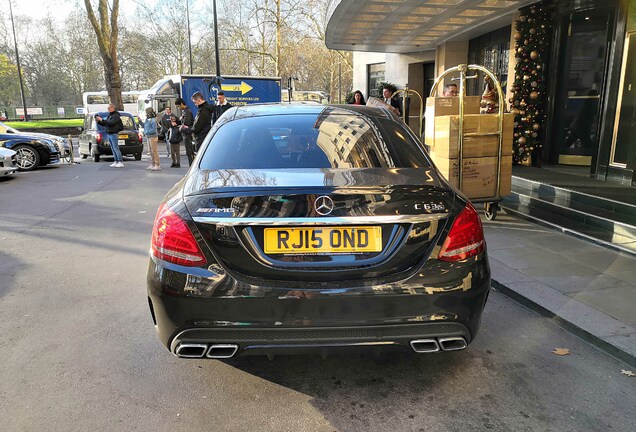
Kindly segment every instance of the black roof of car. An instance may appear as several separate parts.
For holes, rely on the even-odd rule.
[[[283,102],[279,103],[255,104],[233,107],[234,111],[232,120],[239,118],[254,117],[276,115],[305,114],[314,114],[318,115],[326,110],[331,114],[356,114],[371,117],[391,118],[394,116],[389,109],[347,104],[334,104],[324,105],[313,102]]]

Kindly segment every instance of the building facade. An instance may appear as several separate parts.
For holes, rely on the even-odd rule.
[[[553,0],[541,2],[504,0],[402,1],[376,0],[364,1],[343,0],[332,2],[326,40],[328,48],[354,50],[353,90],[360,90],[367,96],[373,96],[378,83],[385,81],[402,88],[406,85],[423,95],[429,95],[434,79],[448,68],[465,63],[486,66],[498,76],[505,89],[507,101],[514,99],[515,85],[516,46],[529,42],[515,34],[518,20],[527,18],[520,12],[532,5],[549,11],[545,42],[549,48],[542,61],[545,90],[545,117],[540,136],[542,151],[533,151],[534,164],[557,164],[589,167],[589,173],[598,179],[636,185],[636,0]],[[415,131],[419,128],[419,100],[412,98],[409,123]],[[467,95],[480,95],[484,87],[483,76],[467,84]]]

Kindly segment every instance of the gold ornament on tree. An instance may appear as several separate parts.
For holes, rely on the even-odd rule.
[[[532,51],[530,54],[530,58],[533,60],[535,60],[539,57],[539,53],[536,51]]]
[[[538,98],[539,94],[537,91],[533,91],[530,93],[530,97],[532,100],[536,100]]]

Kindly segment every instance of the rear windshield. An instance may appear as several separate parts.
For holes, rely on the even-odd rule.
[[[376,122],[354,114],[332,114],[324,112],[320,114],[305,114],[249,117],[230,121],[219,127],[206,148],[200,165],[201,169],[265,169],[288,168],[351,168],[384,167],[409,168],[426,167],[430,165],[418,144],[399,123],[391,120],[380,120]]]

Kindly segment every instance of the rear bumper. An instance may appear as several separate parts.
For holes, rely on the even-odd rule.
[[[210,282],[211,278],[202,277],[208,270],[179,267],[151,258],[148,274],[148,295],[150,308],[160,340],[172,353],[176,353],[180,344],[236,344],[238,355],[285,353],[352,347],[393,347],[409,349],[412,340],[461,337],[469,344],[477,333],[490,286],[490,274],[486,254],[481,258],[434,277],[426,274],[428,269],[398,283],[350,288],[340,286],[306,289],[300,281],[286,288],[261,286],[237,286],[237,282],[226,274],[223,281]]]
[[[428,341],[437,347],[434,351],[442,350],[438,342],[450,338],[456,338],[470,344],[470,333],[464,325],[457,323],[422,323],[415,324],[345,327],[277,328],[252,329],[242,328],[212,328],[184,330],[175,336],[168,347],[171,352],[181,357],[192,358],[227,358],[235,356],[262,355],[284,355],[291,354],[328,353],[364,349],[380,351],[391,350],[412,350],[411,341]],[[209,350],[213,347],[222,347],[226,350],[218,350],[214,353]],[[184,348],[196,348],[188,353]]]

